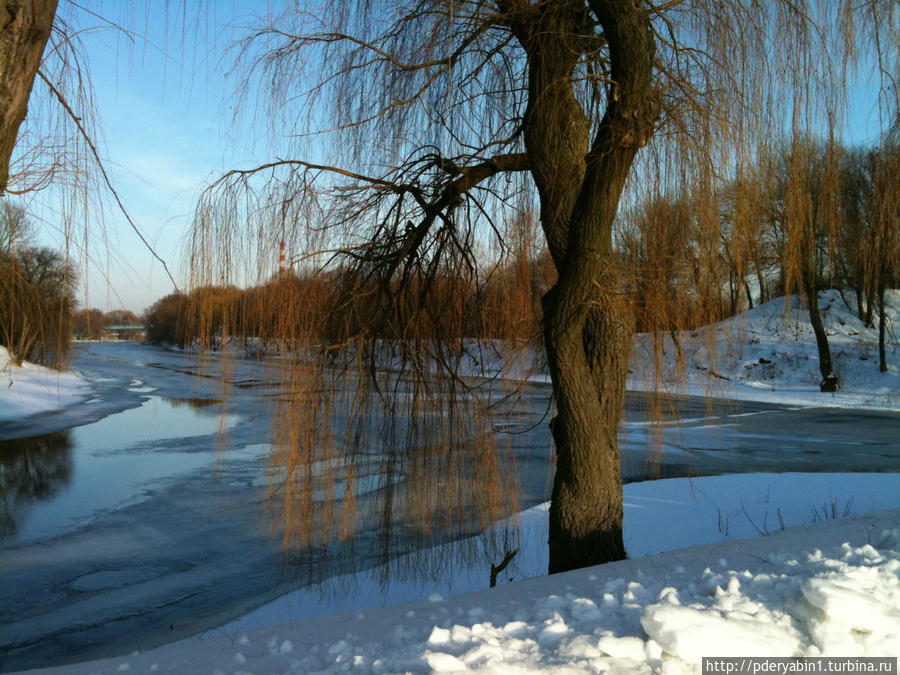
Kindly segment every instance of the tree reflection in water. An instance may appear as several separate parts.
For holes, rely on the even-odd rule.
[[[28,438],[0,440],[0,540],[13,536],[32,502],[51,498],[70,482],[73,468],[72,445],[68,429],[48,434]]]
[[[175,407],[181,407],[185,406],[197,409],[207,408],[222,402],[220,399],[190,397],[192,398],[164,398],[165,401]]]

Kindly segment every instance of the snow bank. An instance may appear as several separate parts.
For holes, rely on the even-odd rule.
[[[842,485],[857,496],[856,508],[900,503],[900,475],[759,474],[656,481],[626,486],[626,533],[633,556],[681,541],[705,538],[713,543],[553,576],[537,577],[449,599],[447,589],[412,604],[360,609],[303,619],[302,594],[297,593],[208,634],[145,653],[37,672],[76,673],[160,672],[251,673],[386,672],[583,673],[694,673],[703,656],[895,656],[900,649],[900,510],[882,511],[856,519],[830,520],[830,510],[819,516],[818,496]],[[514,575],[523,575],[546,563],[546,506],[523,513],[523,549]],[[734,540],[739,532],[758,531],[761,510],[777,508],[783,521],[768,536]],[[695,524],[673,540],[659,538],[676,520]],[[746,529],[734,517],[726,534],[719,529],[721,512],[742,514]],[[485,584],[486,569],[477,574]]]
[[[787,527],[840,518],[900,506],[900,474],[791,473],[777,474],[756,473],[683,479],[666,479],[624,485],[624,538],[630,557],[636,558],[692,546],[776,533]],[[381,569],[329,579],[315,592],[302,589],[281,597],[222,627],[223,632],[233,633],[279,624],[288,619],[311,618],[331,613],[413,601],[435,592],[449,598],[488,588],[487,562],[474,568],[453,564],[454,556],[445,547],[400,557],[392,567],[391,582],[386,591],[381,588]],[[545,575],[548,564],[548,502],[520,513],[513,518],[521,536],[508,547],[520,549],[500,578],[500,584]],[[424,584],[417,570],[436,567],[435,561],[441,561],[441,576]],[[474,556],[499,563],[502,553],[489,553],[476,544]],[[472,548],[461,546],[471,555]]]
[[[840,391],[834,395],[819,393],[818,353],[807,310],[794,296],[776,299],[720,323],[693,331],[683,331],[678,334],[683,358],[679,361],[676,347],[670,335],[664,335],[659,353],[650,334],[636,336],[628,388],[645,390],[663,389],[676,393],[804,405],[837,406],[900,409],[900,345],[897,340],[896,326],[900,320],[900,290],[889,290],[886,295],[886,314],[888,318],[887,355],[888,373],[879,372],[877,320],[873,328],[866,328],[856,315],[854,294],[828,290],[819,293],[819,305],[829,342],[835,370],[840,379]],[[654,368],[656,362],[661,367],[658,374]]]
[[[819,293],[820,310],[828,337],[835,371],[840,379],[840,389],[835,395],[820,393],[817,345],[806,308],[796,296],[778,298],[716,324],[678,333],[678,347],[668,332],[657,340],[648,333],[635,335],[627,389],[796,405],[900,409],[900,344],[896,327],[900,324],[900,289],[886,292],[888,373],[879,372],[877,319],[873,327],[864,326],[855,312],[855,294],[828,289]],[[543,357],[525,344],[516,349],[499,341],[471,342],[460,362],[461,372],[471,376],[549,382]]]
[[[12,364],[9,353],[6,348],[0,346],[0,421],[19,419],[35,414],[63,408],[83,400],[88,394],[89,383],[79,375],[69,372],[61,372],[26,362],[20,367]]]

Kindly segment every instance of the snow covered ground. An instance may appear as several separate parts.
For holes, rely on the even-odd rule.
[[[377,579],[365,575],[336,579],[318,595],[298,590],[218,630],[145,653],[35,672],[72,673],[170,672],[244,673],[387,672],[583,673],[698,672],[702,656],[897,656],[900,652],[900,508],[900,474],[753,474],[638,483],[626,486],[626,542],[633,559],[556,576],[539,576],[546,568],[546,505],[520,514],[521,550],[499,588],[458,595],[488,585],[486,567],[429,585],[412,581],[392,583],[387,602],[426,597],[408,605],[371,606]],[[895,509],[853,517],[891,506]],[[508,583],[509,578],[537,577]]]
[[[8,351],[0,345],[0,421],[13,420],[40,413],[67,407],[84,399],[88,394],[89,382],[75,373],[57,371],[26,362],[19,366],[13,365],[10,360]]]
[[[819,307],[828,336],[834,369],[840,380],[840,390],[834,394],[821,394],[817,347],[806,306],[795,296],[777,298],[717,324],[677,333],[681,355],[668,332],[657,339],[648,333],[635,335],[627,385],[628,389],[802,406],[857,407],[900,410],[900,289],[886,292],[887,337],[886,344],[888,372],[879,372],[877,317],[873,327],[865,327],[855,312],[855,296],[852,291],[825,290],[819,293]],[[549,382],[549,375],[542,366],[543,358],[527,347],[512,351],[501,343],[472,345],[469,361],[463,360],[462,369],[470,374]]]
[[[854,293],[829,290],[819,293],[819,306],[828,337],[835,370],[840,379],[840,389],[835,395],[819,393],[818,353],[807,310],[795,297],[776,299],[713,326],[679,333],[684,358],[679,364],[675,344],[667,334],[658,349],[650,335],[637,335],[628,388],[645,390],[662,389],[675,393],[801,405],[856,407],[900,409],[900,290],[889,290],[886,295],[888,373],[879,372],[877,320],[872,328],[865,327],[856,315]]]

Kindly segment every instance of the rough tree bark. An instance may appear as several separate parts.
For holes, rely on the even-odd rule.
[[[517,6],[522,20],[512,20],[513,29],[529,57],[529,103],[524,122],[527,156],[540,195],[542,227],[559,277],[543,299],[544,338],[557,408],[551,427],[557,455],[549,528],[550,573],[624,558],[622,488],[617,432],[622,408],[633,323],[631,311],[623,297],[612,249],[612,226],[625,180],[637,152],[651,136],[658,109],[652,83],[655,49],[648,13],[640,2],[599,0],[588,3],[601,25],[610,56],[611,73],[606,112],[589,144],[590,125],[572,90],[576,61],[585,48],[576,43],[588,34],[586,9],[580,1]]]
[[[0,82],[0,195],[4,194],[9,180],[9,160],[19,134],[19,127],[25,118],[32,86],[47,42],[56,12],[57,0],[0,0]]]
[[[26,115],[27,105],[45,46],[49,37],[57,5],[57,0],[0,0],[0,196],[6,192],[9,175],[9,161],[17,139],[19,128]]]

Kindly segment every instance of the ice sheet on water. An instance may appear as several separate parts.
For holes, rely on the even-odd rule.
[[[694,672],[702,656],[753,655],[887,655],[895,653],[900,637],[900,513],[892,510],[858,521],[831,522],[746,540],[726,542],[500,586],[490,591],[456,598],[435,594],[413,605],[370,609],[270,626],[255,630],[216,631],[204,640],[191,640],[127,660],[134,671],[145,672],[148,664],[203,663],[208,671],[235,672],[235,666],[253,673],[478,671],[489,673],[542,672]],[[523,547],[545,547],[546,531],[533,526]],[[65,672],[114,672],[121,659],[104,668],[92,663],[70,668]],[[794,492],[804,484],[794,478]],[[658,509],[671,508],[661,500]],[[545,520],[547,510],[536,510]]]

